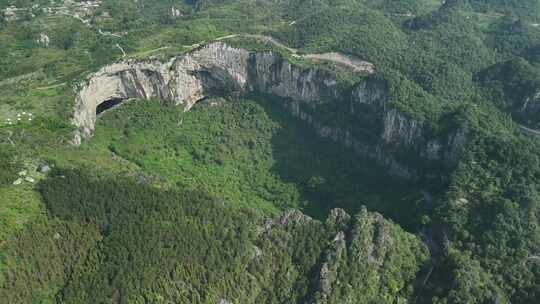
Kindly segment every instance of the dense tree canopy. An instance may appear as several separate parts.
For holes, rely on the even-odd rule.
[[[42,8],[64,6],[64,1],[0,0],[0,9],[16,5],[16,18],[0,13],[0,297],[10,303],[228,303],[428,303],[536,303],[540,297],[540,166],[538,137],[532,136],[540,126],[540,3],[535,0],[339,0],[157,0],[151,1],[105,0],[96,8],[81,11],[80,1],[65,1],[65,11],[51,13]],[[358,75],[335,68],[324,71],[338,74],[344,92],[365,79],[385,84],[389,107],[397,109],[432,135],[450,141],[459,129],[468,143],[452,164],[419,161],[414,149],[400,151],[410,166],[429,172],[412,181],[391,178],[381,165],[331,141],[323,141],[301,121],[286,115],[274,96],[227,96],[205,100],[187,114],[179,108],[146,102],[128,102],[99,116],[95,137],[78,148],[71,147],[74,89],[90,73],[111,62],[124,59],[152,59],[166,61],[218,38],[235,46],[268,50],[268,46],[252,39],[227,40],[222,37],[245,33],[271,36],[302,53],[338,52],[373,63],[377,72],[370,76]],[[385,121],[374,119],[369,111],[351,111],[351,100],[322,100],[306,110],[329,126],[348,130],[352,136],[368,146],[377,141],[375,128]],[[284,49],[279,50],[283,56],[300,65],[300,59]],[[33,120],[16,120],[23,113],[33,113]],[[352,217],[333,212],[334,207],[344,208]],[[309,219],[291,207],[317,218]],[[314,70],[324,65],[310,62]]]

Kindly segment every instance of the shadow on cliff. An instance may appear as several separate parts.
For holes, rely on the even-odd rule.
[[[275,163],[270,170],[284,181],[295,184],[300,191],[303,211],[314,218],[324,219],[332,208],[342,208],[352,214],[360,210],[361,206],[366,206],[370,210],[379,212],[385,216],[401,224],[404,228],[412,230],[419,224],[417,220],[423,203],[420,186],[411,181],[400,179],[387,174],[385,168],[378,165],[372,160],[360,157],[350,149],[330,140],[318,137],[314,129],[306,123],[288,113],[281,105],[283,101],[270,96],[250,95],[248,99],[255,100],[263,107],[270,118],[279,124],[282,128],[272,137],[272,152]]]

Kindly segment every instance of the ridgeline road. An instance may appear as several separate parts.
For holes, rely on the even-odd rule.
[[[253,34],[230,34],[224,36],[218,37],[210,41],[203,41],[190,45],[183,46],[187,48],[196,48],[209,43],[233,38],[242,37],[256,39],[265,43],[268,43],[285,50],[291,53],[293,57],[314,60],[332,62],[336,64],[350,68],[356,72],[364,72],[371,73],[375,72],[375,65],[356,57],[337,52],[305,54],[298,54],[300,53],[298,49],[292,48],[278,41],[272,37],[263,35]],[[170,46],[157,48],[157,49],[140,53],[137,55],[145,54],[163,49],[169,48]]]
[[[273,38],[269,36],[253,34],[234,34],[230,35],[219,37],[212,41],[220,41],[226,39],[238,37],[254,38],[263,42],[272,44],[277,47],[284,49],[290,52],[294,57],[315,60],[331,62],[353,69],[356,72],[366,72],[371,73],[375,72],[375,65],[356,57],[337,52],[323,53],[303,54],[299,55],[299,50],[294,48],[289,47]]]

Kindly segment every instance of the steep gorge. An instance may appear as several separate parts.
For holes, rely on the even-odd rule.
[[[113,101],[117,102],[132,98],[159,99],[168,104],[181,105],[188,111],[200,100],[211,95],[235,92],[265,94],[273,96],[293,115],[311,124],[319,135],[352,148],[361,155],[373,159],[387,167],[392,174],[410,178],[418,177],[422,168],[417,164],[436,162],[446,165],[454,164],[457,152],[467,141],[466,130],[457,130],[445,136],[434,136],[430,130],[420,122],[411,118],[388,102],[389,97],[386,81],[367,76],[354,85],[343,85],[333,72],[318,68],[295,65],[276,52],[253,52],[243,49],[231,47],[223,42],[215,42],[163,63],[157,60],[130,60],[108,65],[90,76],[78,89],[73,123],[77,128],[74,141],[78,146],[83,139],[91,137],[95,124],[97,110],[103,103]]]

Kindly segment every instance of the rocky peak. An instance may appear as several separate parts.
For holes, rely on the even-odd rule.
[[[334,209],[332,209],[326,220],[326,225],[329,227],[334,227],[339,230],[343,229],[348,225],[351,218],[349,214],[345,212],[345,210],[338,208]]]

